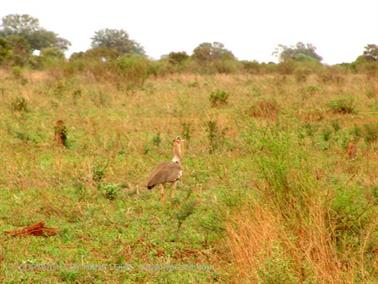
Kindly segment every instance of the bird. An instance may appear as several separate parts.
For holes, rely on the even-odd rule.
[[[173,141],[173,159],[169,162],[164,162],[155,167],[148,179],[147,186],[149,190],[153,189],[155,186],[160,185],[161,193],[161,197],[164,203],[165,201],[165,195],[164,186],[167,182],[173,184],[170,196],[171,199],[173,195],[173,192],[176,188],[177,183],[182,176],[183,170],[181,162],[182,156],[182,147],[184,140],[178,135]]]

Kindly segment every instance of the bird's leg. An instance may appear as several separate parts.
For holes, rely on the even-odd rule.
[[[160,188],[161,198],[163,202],[164,204],[165,202],[165,192],[163,184],[160,184]]]
[[[175,181],[172,186],[170,193],[170,199],[172,200],[174,197],[174,192],[176,189],[177,185],[177,181]]]

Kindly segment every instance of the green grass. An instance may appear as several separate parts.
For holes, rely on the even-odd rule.
[[[5,76],[0,79],[2,92],[0,108],[0,244],[1,282],[23,282],[112,283],[122,282],[163,283],[189,283],[238,282],[244,277],[250,280],[260,279],[261,283],[324,281],[347,278],[356,283],[377,281],[377,272],[374,267],[374,249],[378,247],[377,222],[373,220],[378,212],[374,188],[378,185],[377,152],[375,98],[362,91],[367,79],[356,75],[347,75],[347,86],[324,83],[315,76],[307,76],[305,82],[297,83],[294,76],[281,81],[274,76],[222,75],[175,75],[148,79],[141,88],[123,90],[109,82],[99,83],[89,78],[49,78],[47,74],[38,78],[26,73],[26,84]],[[240,209],[253,211],[256,206],[269,209],[280,221],[276,225],[289,240],[278,240],[258,267],[248,268],[250,275],[246,277],[230,243],[230,220],[237,220]],[[149,173],[157,163],[171,159],[171,140],[179,134],[187,140],[183,159],[184,175],[173,199],[164,206],[161,202],[159,189],[149,191],[144,188]],[[336,274],[326,270],[323,278],[314,259],[302,262],[295,257],[303,255],[284,245],[295,244],[300,235],[304,243],[310,239],[298,233],[318,230],[319,220],[313,216],[316,204],[323,210],[330,223],[320,231],[334,241],[331,247],[335,255],[331,260],[341,263]],[[59,228],[57,236],[13,238],[5,236],[2,232],[36,223],[45,220],[47,226]],[[355,95],[353,106],[359,112],[346,114],[342,111],[329,112],[330,102],[337,102],[344,88]],[[68,140],[67,149],[54,144],[54,124],[59,118],[65,122]],[[208,101],[214,90],[222,90],[227,95],[227,104],[215,109]],[[345,148],[350,141],[356,142],[358,149],[356,159],[348,160]],[[364,139],[356,139],[353,134],[358,127]],[[318,196],[315,206],[309,197]]]

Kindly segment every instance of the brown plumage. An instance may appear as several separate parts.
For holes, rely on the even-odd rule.
[[[182,169],[181,165],[177,162],[164,162],[166,163],[162,163],[155,168],[151,174],[149,180],[148,179],[147,189],[151,189],[157,185],[167,183],[173,183],[179,180],[182,174]]]
[[[158,165],[152,172],[148,180],[147,185],[147,189],[151,189],[158,185],[161,185],[161,190],[162,198],[165,199],[164,188],[164,184],[168,183],[172,183],[175,188],[176,184],[179,179],[180,179],[182,175],[181,156],[181,148],[183,140],[179,137],[176,137],[173,141],[173,158],[171,162],[165,162]]]

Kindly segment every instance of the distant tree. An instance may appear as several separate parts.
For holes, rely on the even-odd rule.
[[[278,57],[280,62],[284,62],[289,60],[304,61],[316,61],[320,62],[322,59],[322,57],[316,53],[316,47],[313,45],[309,43],[305,44],[301,42],[299,42],[295,45],[290,47],[283,45],[279,45],[273,53],[275,55]]]
[[[9,42],[4,39],[0,38],[0,64],[2,64],[2,63],[10,58],[12,54],[12,49],[9,43]]]
[[[218,42],[208,43],[210,42],[204,42],[206,43],[202,43],[193,50],[193,54],[192,57],[196,60],[200,62],[204,62],[204,63],[213,61],[218,60],[225,60],[230,59],[234,61],[235,57],[232,52],[226,49],[225,49],[223,44]]]
[[[168,59],[170,63],[175,64],[180,64],[189,58],[189,55],[184,51],[180,52],[172,52],[168,54]]]
[[[47,48],[56,48],[62,50],[66,50],[71,43],[67,40],[63,38],[58,37],[58,35],[52,31],[48,31],[44,29],[40,29],[29,35],[31,36],[28,37],[28,38],[33,50],[41,50]]]
[[[49,47],[51,48],[45,48],[41,50],[40,56],[45,58],[49,58],[53,59],[62,60],[65,58],[64,53],[59,48],[53,47]]]
[[[92,42],[91,44],[92,48],[100,48],[113,49],[122,54],[137,54],[144,55],[145,53],[143,48],[140,44],[135,41],[130,39],[128,33],[120,28],[120,30],[114,29],[101,29],[103,30],[96,31],[94,36],[91,38]]]
[[[61,38],[55,33],[47,30],[39,26],[39,19],[27,15],[11,14],[13,15],[8,15],[2,18],[2,22],[0,32],[0,37],[5,38],[16,35],[23,38],[28,41],[31,51],[37,50],[41,50],[45,48],[58,48],[62,50],[66,50],[70,44],[68,40]]]
[[[27,35],[25,34],[30,34],[38,30],[39,30],[39,20],[28,15],[11,14],[6,16],[2,18],[2,33],[5,35],[20,34]]]
[[[117,50],[105,48],[91,48],[84,52],[79,52],[73,53],[70,57],[70,61],[76,60],[79,59],[88,59],[92,60],[106,62],[104,61],[109,61],[113,60],[117,58],[121,55]]]
[[[362,56],[365,59],[369,61],[378,61],[378,45],[372,44],[368,44],[365,48],[365,49]]]
[[[24,37],[17,35],[10,35],[3,39],[4,40],[6,41],[11,50],[10,52],[9,61],[10,62],[14,65],[18,65],[20,66],[25,65],[28,61],[29,57],[31,53],[31,47],[29,43]]]

